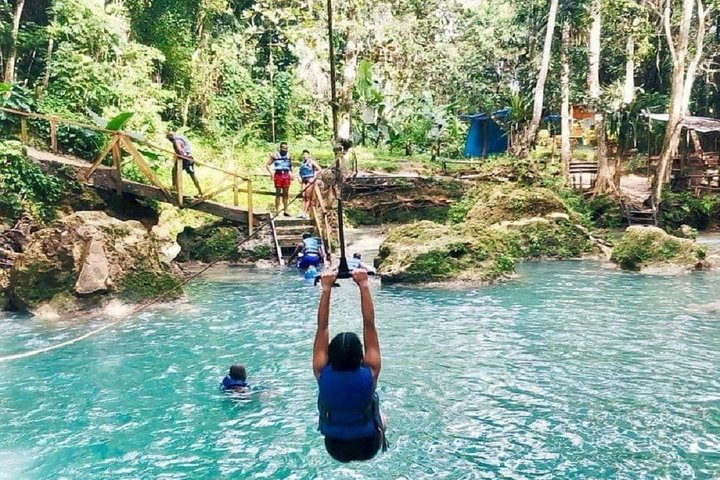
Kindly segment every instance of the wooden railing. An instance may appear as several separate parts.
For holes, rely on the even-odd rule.
[[[314,189],[313,197],[310,204],[311,208],[311,215],[315,224],[315,226],[325,246],[328,255],[332,254],[332,229],[330,225],[330,217],[324,200],[322,194],[318,185],[314,185]]]
[[[240,193],[247,193],[247,223],[249,235],[253,232],[253,194],[276,196],[275,192],[254,190],[252,178],[243,176],[238,173],[224,169],[215,165],[177,154],[172,150],[160,147],[126,132],[110,130],[100,127],[58,117],[0,107],[1,111],[20,117],[20,141],[25,145],[29,144],[28,118],[50,122],[50,151],[58,154],[58,125],[63,124],[98,132],[108,135],[109,139],[103,150],[95,159],[85,174],[86,182],[94,174],[108,155],[112,156],[117,194],[122,194],[122,150],[127,153],[149,183],[161,191],[167,202],[180,207],[192,207],[214,198],[232,189],[234,206],[239,206]],[[182,184],[183,160],[191,160],[197,165],[222,173],[227,178],[217,188],[190,202],[185,201]],[[148,163],[136,144],[167,155],[175,162],[175,174],[170,188],[163,185]]]

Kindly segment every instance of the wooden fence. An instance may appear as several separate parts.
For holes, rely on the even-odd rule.
[[[117,193],[122,194],[122,151],[126,152],[142,173],[149,184],[161,190],[167,202],[177,206],[190,208],[214,198],[221,194],[233,190],[233,206],[239,207],[240,194],[247,194],[247,225],[249,234],[252,234],[254,217],[253,194],[275,196],[275,191],[254,190],[252,175],[246,177],[239,174],[206,162],[176,154],[173,150],[160,147],[127,132],[110,130],[100,127],[58,117],[0,107],[1,111],[20,117],[20,140],[24,145],[29,145],[28,119],[47,121],[50,126],[50,152],[58,154],[58,125],[67,125],[106,134],[110,138],[103,150],[95,159],[84,175],[88,181],[109,154],[112,158]],[[182,182],[183,160],[191,160],[197,165],[223,174],[223,179],[217,187],[200,198],[187,201],[183,193]],[[146,160],[137,145],[153,150],[167,156],[175,162],[174,176],[170,188],[163,185]],[[319,234],[328,247],[332,238],[328,212],[320,189],[315,187],[311,207],[311,214]]]

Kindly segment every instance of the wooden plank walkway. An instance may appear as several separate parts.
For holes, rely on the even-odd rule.
[[[40,151],[27,147],[28,157],[37,162],[45,164],[63,165],[72,169],[78,178],[86,184],[94,188],[110,191],[117,191],[115,168],[100,165],[89,180],[85,180],[85,175],[92,164],[79,158]],[[242,208],[208,200],[197,203],[188,201],[184,208],[189,208],[216,216],[235,222],[248,223],[248,211]],[[121,183],[121,190],[123,194],[138,198],[152,200],[173,204],[173,199],[168,197],[160,188],[153,186],[123,179]],[[269,220],[269,214],[254,212],[253,217],[253,225],[257,226]]]

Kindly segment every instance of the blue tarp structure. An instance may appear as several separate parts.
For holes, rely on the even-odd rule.
[[[468,115],[463,115],[459,117],[462,120],[472,122],[467,135],[464,151],[464,156],[469,157],[486,157],[491,154],[502,153],[506,152],[508,148],[508,132],[495,120],[504,120],[511,112],[510,107],[495,111],[493,114],[483,113]],[[555,113],[542,118],[542,121],[548,122],[548,126],[552,134],[553,122],[559,122],[561,117]]]
[[[494,120],[505,118],[512,111],[508,108],[497,111],[491,114],[483,113],[460,116],[460,119],[471,122],[470,128],[467,135],[464,151],[464,156],[469,157],[485,157],[491,154],[506,152],[508,147],[508,133]]]

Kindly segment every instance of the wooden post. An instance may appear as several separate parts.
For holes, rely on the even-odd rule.
[[[28,142],[28,129],[27,118],[24,116],[22,116],[20,122],[21,120],[21,130],[20,135],[21,143],[27,146]]]
[[[233,188],[234,206],[238,206],[239,204],[238,183],[238,176],[234,174],[233,179]]]
[[[250,176],[247,180],[247,193],[248,197],[247,199],[248,207],[247,205],[248,217],[248,235],[252,235],[253,231],[253,221],[254,223],[253,214],[253,192],[252,179]]]
[[[182,207],[184,202],[183,195],[182,181],[183,163],[182,159],[176,155],[175,160],[175,167],[173,170],[173,183],[176,194],[176,202],[178,207]]]
[[[115,141],[112,148],[112,152],[113,162],[115,167],[116,173],[116,191],[117,195],[122,195],[122,180],[121,163],[122,159],[121,156],[121,152],[119,142]]]
[[[57,124],[56,120],[52,119],[54,120],[50,120],[50,127],[51,147],[51,151],[56,154],[58,152],[57,137]]]

